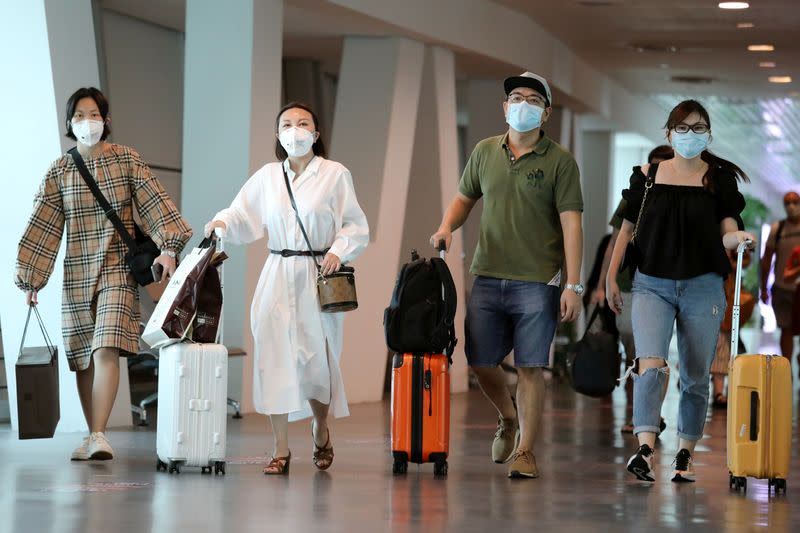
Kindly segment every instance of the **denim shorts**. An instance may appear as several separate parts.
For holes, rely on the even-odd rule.
[[[466,325],[466,354],[469,365],[479,367],[497,367],[513,348],[515,367],[548,367],[550,348],[557,325],[560,306],[560,292],[559,287],[536,282],[519,281],[478,276],[474,282],[467,310]]]

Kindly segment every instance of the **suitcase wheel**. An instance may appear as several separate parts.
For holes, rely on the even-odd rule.
[[[443,477],[447,476],[448,470],[448,464],[446,460],[444,461],[436,462],[434,465],[434,475],[437,477]]]
[[[168,468],[167,464],[159,459],[157,461],[157,470],[158,472],[162,471],[166,472]]]
[[[395,458],[394,461],[392,470],[393,474],[398,475],[406,474],[408,466],[408,462],[401,459]]]
[[[787,483],[785,479],[775,478],[771,478],[769,481],[769,487],[768,492],[770,492],[774,486],[775,496],[781,493],[786,494]]]
[[[741,489],[745,494],[747,490],[747,481],[746,477],[733,476],[732,472],[729,476],[729,487],[737,492]]]
[[[170,461],[168,465],[168,473],[171,474],[173,473],[180,474],[180,463],[175,461]]]
[[[214,471],[215,475],[219,474],[220,475],[225,475],[226,471],[225,469],[226,465],[227,464],[223,461],[216,461],[214,465]],[[210,474],[211,467],[209,467],[209,472]]]
[[[211,474],[212,472],[212,467],[210,466],[206,467],[201,467],[201,474]]]

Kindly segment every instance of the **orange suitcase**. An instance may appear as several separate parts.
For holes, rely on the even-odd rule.
[[[747,491],[747,476],[759,479],[768,479],[768,492],[786,492],[791,456],[792,428],[792,381],[790,360],[781,356],[760,354],[736,356],[738,346],[742,257],[744,250],[750,243],[739,245],[732,319],[731,352],[732,361],[729,376],[727,435],[727,462],[729,470],[730,488]]]
[[[405,474],[409,463],[434,463],[434,475],[439,476],[447,475],[448,464],[450,416],[450,381],[448,356],[441,354],[394,354],[392,371],[391,428],[392,450],[394,459],[393,474]]]

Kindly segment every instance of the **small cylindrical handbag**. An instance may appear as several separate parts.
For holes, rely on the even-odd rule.
[[[292,206],[302,233],[310,252],[317,271],[317,291],[321,312],[331,313],[351,311],[358,307],[354,268],[349,266],[343,266],[336,272],[326,276],[322,274],[320,265],[317,261],[316,256],[299,214],[286,170],[283,167],[283,172],[286,186]]]

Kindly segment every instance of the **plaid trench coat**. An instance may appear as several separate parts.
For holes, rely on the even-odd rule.
[[[62,322],[65,350],[71,371],[88,368],[93,351],[99,348],[117,348],[123,353],[137,353],[139,344],[138,288],[124,260],[127,248],[98,204],[69,155],[64,155],[51,165],[35,197],[33,211],[18,247],[15,282],[20,289],[40,291],[46,284],[53,270],[65,227],[67,236],[63,289]],[[126,146],[108,143],[100,154],[85,161],[88,169],[130,233],[133,234],[133,206],[139,214],[143,231],[151,237],[162,251],[169,250],[179,254],[191,236],[192,231],[158,181],[136,151]]]

